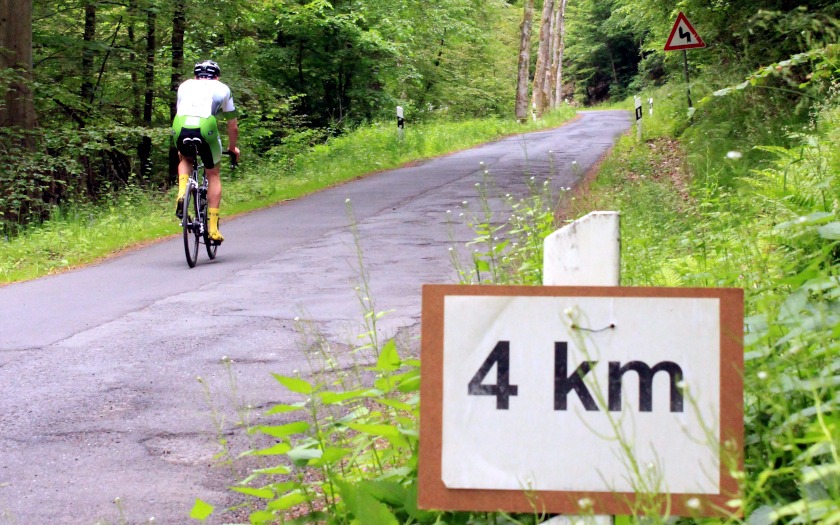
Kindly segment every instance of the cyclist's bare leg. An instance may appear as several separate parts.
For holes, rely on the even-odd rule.
[[[221,199],[222,189],[220,174],[220,168],[217,166],[213,168],[204,170],[208,179],[208,190],[207,194],[208,206],[208,225],[210,238],[217,241],[222,241],[223,237],[218,229],[219,208]]]
[[[178,167],[179,179],[179,189],[176,206],[176,214],[180,219],[181,207],[186,190],[190,174],[192,170],[193,161],[192,158],[185,157],[179,153],[179,163]]]
[[[208,193],[207,191],[208,206],[212,208],[218,208],[220,205],[222,190],[220,175],[220,168],[217,166],[213,168],[204,170],[208,179]]]

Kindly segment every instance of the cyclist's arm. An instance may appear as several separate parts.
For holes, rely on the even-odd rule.
[[[240,151],[237,146],[239,130],[238,127],[238,122],[236,118],[231,119],[227,120],[228,144],[228,150],[235,153],[237,162],[238,162],[240,155]]]
[[[239,130],[238,127],[238,122],[236,118],[231,119],[227,120],[228,146],[228,150],[233,151],[235,150],[237,146]]]

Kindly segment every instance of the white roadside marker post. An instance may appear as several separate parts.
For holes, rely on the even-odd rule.
[[[652,97],[648,99],[649,109],[649,116],[652,116],[653,114],[653,108],[654,102]]]
[[[548,236],[544,243],[543,285],[572,286],[620,286],[620,216],[618,212],[610,211],[599,211],[590,213]],[[595,516],[556,516],[546,521],[543,525],[613,525],[612,516],[597,515]]]
[[[635,111],[636,122],[637,128],[637,138],[640,143],[642,140],[642,118],[643,114],[642,105],[642,101],[641,97],[636,96],[638,97],[634,97]]]
[[[404,128],[405,124],[404,113],[403,109],[400,105],[396,107],[397,119],[398,133],[398,137],[401,141],[404,137]]]

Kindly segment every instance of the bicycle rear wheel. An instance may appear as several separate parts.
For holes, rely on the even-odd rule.
[[[182,221],[185,253],[188,265],[191,269],[196,265],[197,259],[199,239],[201,234],[200,229],[200,223],[198,219],[198,211],[196,190],[194,187],[190,187],[184,197],[182,212]]]

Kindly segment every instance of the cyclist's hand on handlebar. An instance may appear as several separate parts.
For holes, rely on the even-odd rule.
[[[225,151],[225,154],[231,156],[231,163],[232,167],[236,167],[239,162],[241,153],[239,147],[234,147],[232,150]]]

